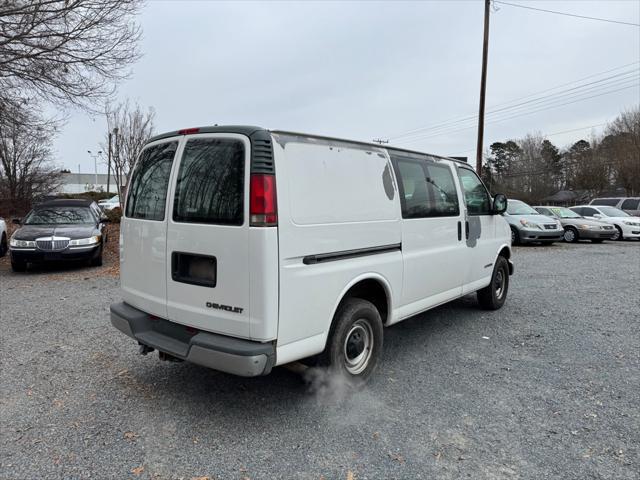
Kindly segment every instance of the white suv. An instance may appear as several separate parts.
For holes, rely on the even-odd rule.
[[[133,171],[121,225],[121,287],[124,302],[111,305],[112,325],[139,342],[141,354],[157,349],[163,359],[186,360],[233,374],[251,376],[267,374],[275,366],[311,357],[355,381],[365,381],[381,358],[383,327],[475,291],[483,308],[499,309],[506,299],[512,267],[509,227],[500,214],[506,209],[506,198],[499,194],[493,200],[481,181],[465,163],[432,155],[359,142],[250,127],[213,127],[179,130],[152,138],[142,152]]]

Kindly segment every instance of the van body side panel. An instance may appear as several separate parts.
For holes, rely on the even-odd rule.
[[[280,303],[278,333],[278,348],[292,360],[318,353],[322,348],[330,327],[335,308],[342,292],[355,278],[368,275],[384,277],[389,285],[402,285],[402,268],[400,214],[397,190],[386,151],[372,147],[350,147],[339,142],[334,145],[329,141],[315,142],[293,137],[284,138],[279,134],[273,134],[277,177],[279,250],[280,254]],[[364,255],[344,255],[344,252],[387,246],[396,247]],[[297,346],[282,350],[283,346],[314,337],[317,341],[304,342]],[[305,257],[315,257],[323,260],[318,262],[304,262]]]

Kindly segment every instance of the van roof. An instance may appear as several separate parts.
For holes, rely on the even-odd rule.
[[[256,126],[242,125],[215,125],[200,127],[183,129],[169,132],[157,135],[149,139],[147,143],[149,143],[166,138],[193,133],[233,133],[245,135],[250,137],[257,132],[261,132],[279,134],[284,134],[323,140],[338,141],[358,145],[364,145],[380,149],[380,148],[395,152],[423,155],[427,155],[438,158],[453,161],[465,165],[470,165],[462,160],[444,156],[431,154],[426,152],[368,142],[314,134],[310,134],[276,129],[271,130]]]

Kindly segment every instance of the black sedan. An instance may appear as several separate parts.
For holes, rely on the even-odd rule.
[[[42,263],[50,261],[85,261],[94,266],[102,266],[102,256],[106,235],[104,228],[106,221],[97,205],[92,200],[51,200],[38,205],[29,212],[22,222],[14,219],[14,222],[22,225],[12,236],[9,243],[12,269],[17,272],[25,271],[28,263]]]

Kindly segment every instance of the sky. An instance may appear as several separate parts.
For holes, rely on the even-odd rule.
[[[220,124],[245,124],[369,141],[375,138],[390,139],[391,144],[440,155],[475,156],[481,68],[484,2],[480,1],[299,1],[275,2],[169,1],[149,0],[137,19],[143,28],[142,59],[133,65],[131,78],[118,85],[117,100],[128,99],[156,110],[156,134],[187,127]],[[592,20],[519,8],[495,2],[491,10],[486,102],[485,146],[539,131],[560,148],[602,132],[604,123],[640,103],[640,27]],[[75,172],[94,173],[94,160],[86,151],[98,151],[107,129],[104,117],[73,111],[54,144],[56,163]],[[519,5],[640,24],[640,0],[580,1],[509,0]],[[106,173],[106,165],[98,163],[98,172]]]

